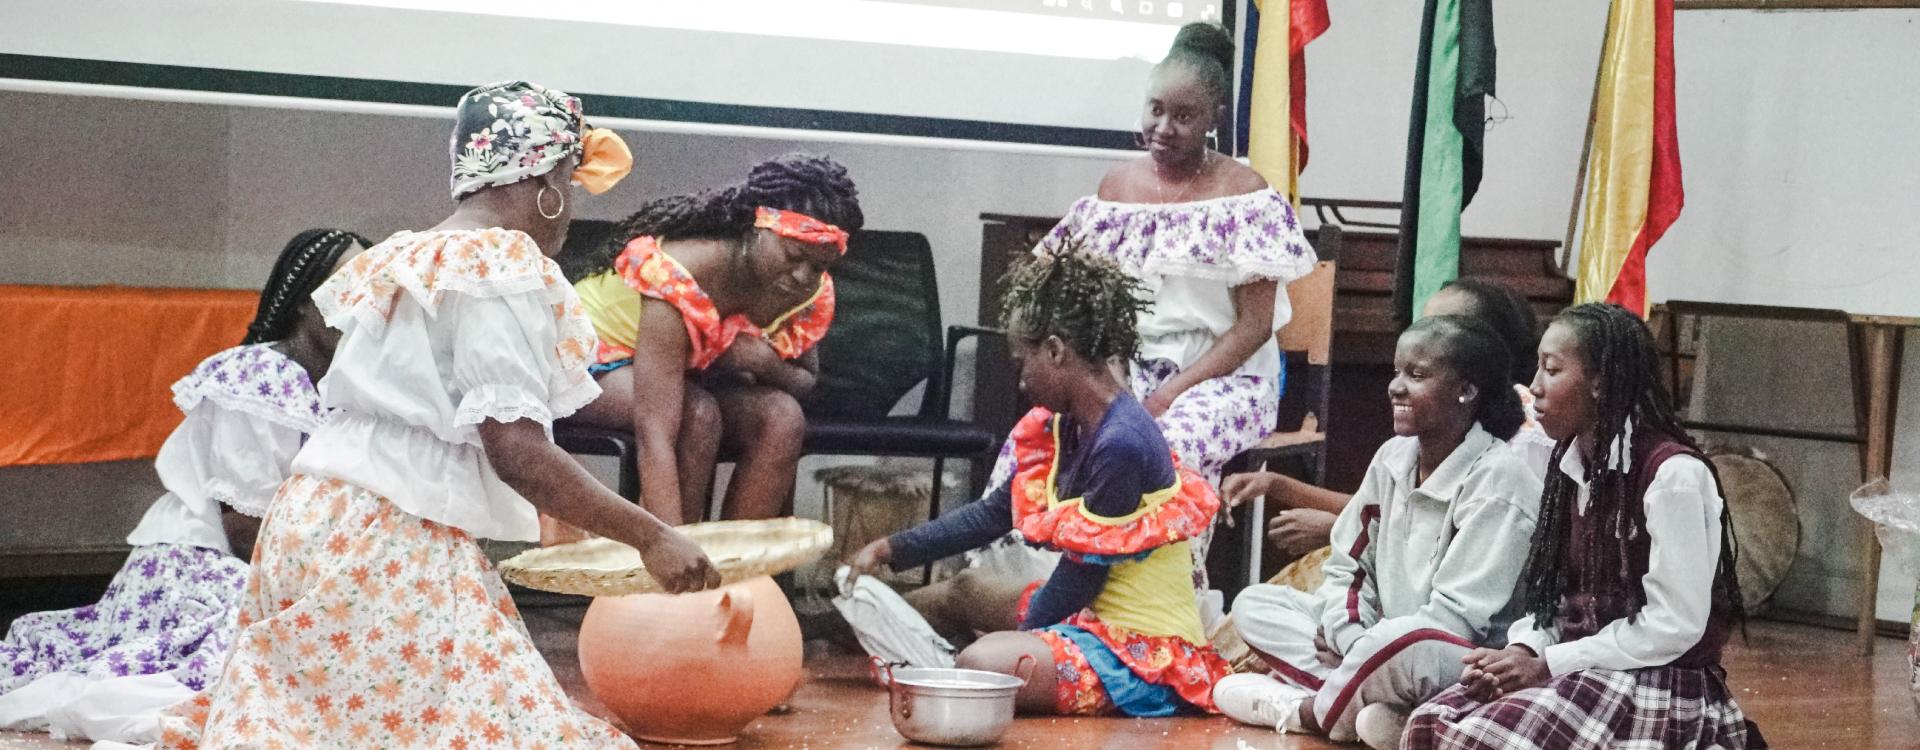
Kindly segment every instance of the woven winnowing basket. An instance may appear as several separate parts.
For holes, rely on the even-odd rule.
[[[727,584],[785,572],[818,559],[832,544],[833,534],[830,526],[812,519],[782,518],[778,519],[700,523],[677,528],[702,548]],[[579,542],[526,551],[499,564],[506,580],[529,588],[558,593],[587,596],[610,596],[664,592],[656,580],[645,569],[637,549],[602,537]]]

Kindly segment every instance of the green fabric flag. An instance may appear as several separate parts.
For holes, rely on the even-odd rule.
[[[1460,261],[1460,213],[1477,192],[1484,163],[1485,98],[1494,94],[1495,58],[1491,0],[1427,0],[1423,15],[1409,131],[1394,300],[1395,317],[1402,328],[1411,324],[1428,297],[1458,276]]]

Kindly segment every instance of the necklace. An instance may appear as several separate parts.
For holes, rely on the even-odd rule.
[[[1181,189],[1171,201],[1166,198],[1166,181],[1161,175],[1161,168],[1158,162],[1154,163],[1154,170],[1156,178],[1156,193],[1163,205],[1183,202],[1193,187],[1208,171],[1213,161],[1214,152],[1209,149],[1203,149],[1203,155],[1200,166],[1185,182]]]

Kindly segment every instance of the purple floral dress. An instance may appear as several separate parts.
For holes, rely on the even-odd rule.
[[[220,671],[233,634],[236,608],[247,578],[248,564],[230,554],[220,521],[222,504],[254,517],[264,514],[306,432],[320,424],[322,414],[313,384],[301,366],[264,344],[231,348],[209,358],[173,386],[175,402],[187,416],[162,447],[155,466],[168,492],[155,502],[128,541],[135,547],[99,602],[74,609],[28,614],[14,621],[0,645],[0,696],[57,671],[100,679],[165,673],[192,691],[205,688]]]

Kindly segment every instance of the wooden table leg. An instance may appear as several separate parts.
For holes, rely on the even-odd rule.
[[[1900,328],[1880,323],[1866,323],[1866,342],[1868,415],[1865,466],[1866,482],[1881,477],[1890,477],[1894,428],[1894,411],[1899,388]],[[1860,553],[1863,564],[1857,624],[1857,636],[1861,654],[1872,654],[1877,624],[1876,610],[1881,551],[1871,522],[1859,518],[1861,533]]]

